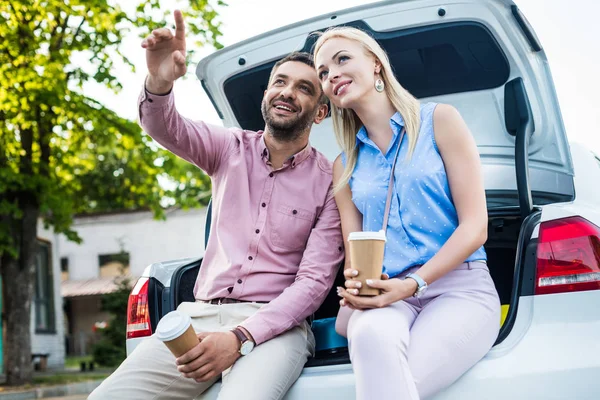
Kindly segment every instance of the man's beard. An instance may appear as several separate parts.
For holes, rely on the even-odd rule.
[[[272,117],[269,112],[270,110],[265,100],[262,101],[261,108],[262,115],[269,132],[277,140],[287,142],[292,142],[299,138],[305,131],[311,127],[318,110],[317,108],[311,111],[305,111],[297,115],[293,118],[288,118],[284,120],[279,120],[275,117]]]

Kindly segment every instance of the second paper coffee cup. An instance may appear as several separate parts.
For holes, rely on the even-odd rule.
[[[157,338],[163,342],[176,357],[180,357],[199,343],[198,339],[191,323],[191,319],[189,315],[176,310],[168,313],[158,323],[155,334]]]
[[[361,282],[362,286],[359,290],[359,295],[371,296],[380,294],[380,290],[369,287],[366,283],[366,279],[381,279],[386,239],[386,233],[382,230],[380,231],[371,231],[351,232],[348,239],[349,241],[350,255],[352,268],[358,270],[359,274],[355,279]]]

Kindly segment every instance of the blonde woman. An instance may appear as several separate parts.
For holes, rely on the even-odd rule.
[[[400,145],[394,175],[382,279],[368,282],[369,286],[380,289],[382,294],[371,297],[358,296],[357,266],[352,266],[346,250],[345,288],[338,288],[341,307],[336,330],[349,338],[350,355],[356,379],[357,399],[402,400],[425,399],[453,383],[489,351],[498,335],[500,315],[499,298],[486,264],[487,212],[479,156],[474,140],[459,113],[452,106],[432,103],[422,104],[402,87],[394,76],[387,55],[374,39],[361,30],[346,27],[330,29],[320,36],[315,46],[315,66],[324,92],[330,99],[335,133],[343,151],[334,164],[335,198],[341,215],[344,238],[354,231],[376,231],[381,229],[393,162]]]

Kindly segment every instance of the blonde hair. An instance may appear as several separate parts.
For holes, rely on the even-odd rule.
[[[333,27],[320,34],[314,48],[314,60],[321,48],[326,41],[333,38],[344,38],[360,43],[366,52],[376,58],[381,64],[381,78],[385,85],[385,93],[395,109],[403,118],[409,145],[407,159],[411,158],[415,148],[419,133],[420,125],[420,102],[399,83],[394,74],[387,55],[378,43],[370,35],[363,31],[352,27]],[[358,154],[356,143],[356,136],[362,125],[361,120],[353,110],[340,108],[331,103],[331,114],[336,138],[338,143],[346,155],[346,165],[340,181],[334,188],[334,192],[340,191],[348,182],[356,165]]]

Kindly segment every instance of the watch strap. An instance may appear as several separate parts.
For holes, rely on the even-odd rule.
[[[247,341],[250,340],[246,335],[240,328],[237,327],[231,330],[236,336],[240,342],[242,344]]]
[[[422,288],[423,287],[427,286],[427,284],[418,274],[414,273],[411,273],[407,275],[406,278],[410,278],[416,281],[418,286],[417,289],[418,290]]]

